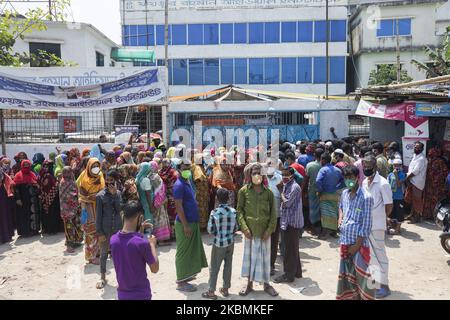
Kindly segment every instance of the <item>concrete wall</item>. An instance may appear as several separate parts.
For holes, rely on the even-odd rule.
[[[347,137],[349,132],[349,126],[348,115],[353,113],[350,111],[321,111],[320,114],[320,139],[324,140],[331,139],[335,139],[330,131],[331,126],[335,128],[335,133],[339,139],[340,138]]]

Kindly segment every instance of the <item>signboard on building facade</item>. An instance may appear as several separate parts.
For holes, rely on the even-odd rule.
[[[450,104],[448,103],[417,103],[416,108],[416,116],[435,117],[450,117]]]
[[[139,130],[139,126],[137,125],[115,125],[115,144],[128,144],[130,138],[133,133],[135,133],[137,137],[138,136]]]
[[[419,116],[416,115],[416,107],[415,103],[411,103],[406,106],[405,111],[405,137],[410,138],[429,138],[429,123],[428,118]]]

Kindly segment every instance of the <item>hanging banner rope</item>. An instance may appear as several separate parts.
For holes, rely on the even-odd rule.
[[[131,75],[121,79],[96,85],[82,86],[60,86],[25,80],[21,78],[3,73],[0,73],[0,109],[16,109],[26,111],[68,111],[72,112],[90,110],[101,110],[118,108],[142,104],[151,104],[166,97],[166,85],[163,80],[160,69],[155,68]]]

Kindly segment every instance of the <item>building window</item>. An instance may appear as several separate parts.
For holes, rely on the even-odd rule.
[[[228,23],[226,24],[221,24],[220,27],[220,43],[223,44],[232,44],[233,42],[233,25],[232,23]]]
[[[203,85],[204,83],[204,79],[203,60],[201,59],[189,59],[189,85]]]
[[[219,42],[219,25],[217,24],[205,24],[204,27],[204,42],[202,42],[206,45],[218,44]]]
[[[234,59],[234,69],[235,81],[233,81],[237,84],[247,84],[248,82],[247,60],[248,59],[243,58],[239,58],[241,59]]]
[[[314,57],[314,83],[317,84],[326,83],[326,58],[324,57]]]
[[[104,55],[96,51],[96,66],[99,67],[104,67],[105,63],[104,59]]]
[[[264,84],[279,84],[279,58],[265,58],[264,61]]]
[[[298,42],[312,42],[313,36],[313,22],[311,21],[299,21],[298,24]]]
[[[264,41],[264,23],[249,23],[249,43],[263,43]]]
[[[218,85],[219,83],[219,59],[205,59],[204,64],[205,75],[204,78],[204,84],[207,85]]]
[[[312,58],[310,57],[300,57],[297,64],[298,70],[298,78],[297,82],[300,83],[311,83],[312,81]]]
[[[346,27],[347,23],[346,20],[334,20],[330,21],[330,41],[333,42],[345,42],[347,33],[346,32]]]
[[[174,25],[172,25],[172,44],[175,45],[186,45],[187,41],[186,40],[186,25],[182,24]]]
[[[52,54],[58,57],[59,58],[61,58],[61,44],[45,43],[30,42],[29,47],[30,55],[34,55],[37,59],[33,59],[30,64],[31,67],[48,67],[48,64],[43,61],[45,60],[38,58],[40,57],[42,53]]]
[[[378,21],[377,32],[377,37],[396,36],[397,34],[397,20],[398,22],[398,34],[401,36],[406,36],[411,35],[411,18],[405,18],[401,19],[383,19]]]
[[[187,85],[187,60],[185,59],[176,59],[174,60],[173,61],[173,84],[176,85]]]
[[[236,44],[240,44],[247,43],[247,24],[245,23],[238,23],[234,24],[234,43]]]
[[[319,21],[314,21],[314,42],[326,42],[326,20],[321,20]]]
[[[280,41],[280,22],[267,22],[269,23],[264,23],[264,30],[265,38],[264,42],[267,43],[279,43]]]
[[[264,59],[262,58],[253,58],[249,59],[249,83],[252,84],[263,84],[264,82]]]
[[[189,45],[202,45],[203,43],[203,24],[189,24],[188,27],[188,39]]]
[[[130,31],[130,26],[128,25],[123,25],[122,28],[122,45],[125,46],[129,46],[130,37],[129,33]]]
[[[234,82],[233,77],[233,59],[221,59],[221,84],[226,84],[226,85],[235,83]]]
[[[296,22],[283,22],[281,23],[282,35],[281,42],[296,42],[297,40],[297,26]]]
[[[297,82],[296,77],[297,66],[296,65],[297,59],[295,58],[282,58],[282,83],[295,83]]]
[[[346,72],[346,68],[345,57],[330,57],[330,83],[345,83]]]
[[[156,45],[164,45],[165,43],[165,26],[163,25],[157,25],[156,28]],[[171,33],[172,27],[170,24],[168,27],[168,44],[170,45],[172,44],[172,40]]]

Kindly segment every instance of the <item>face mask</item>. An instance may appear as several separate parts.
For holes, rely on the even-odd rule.
[[[92,168],[91,171],[92,174],[97,175],[100,173],[100,168],[98,167],[94,167],[96,168]]]
[[[260,185],[262,182],[262,176],[260,175],[253,175],[252,178],[252,183],[256,185]]]
[[[187,180],[189,180],[190,179],[192,174],[190,170],[183,170],[181,173],[182,177]]]
[[[371,177],[374,173],[374,169],[364,169],[364,171],[363,171],[365,176],[367,177]]]
[[[345,184],[348,189],[352,189],[356,184],[355,180],[351,179],[345,179]]]

